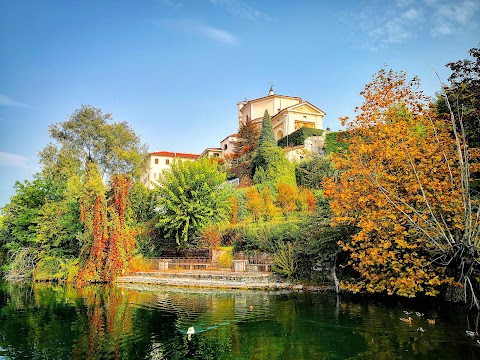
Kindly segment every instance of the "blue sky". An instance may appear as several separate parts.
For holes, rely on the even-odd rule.
[[[353,109],[363,101],[359,93],[383,65],[421,77],[423,90],[432,96],[440,87],[429,64],[445,79],[450,75],[445,63],[467,58],[469,49],[478,46],[480,39],[480,2],[476,0],[321,1],[183,0],[77,0],[0,0],[0,207],[9,201],[15,180],[31,179],[38,170],[37,153],[49,142],[48,125],[63,121],[83,104],[90,104],[112,114],[115,121],[127,121],[152,151],[159,150],[199,153],[207,147],[217,147],[220,140],[237,130],[237,101],[266,96],[271,81],[276,93],[301,97],[325,111],[324,127],[340,130],[339,116],[353,115]]]

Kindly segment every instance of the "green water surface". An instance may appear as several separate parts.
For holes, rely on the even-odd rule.
[[[438,305],[407,306],[397,303],[388,305],[363,299],[346,300],[331,294],[287,293],[188,289],[160,287],[106,286],[92,286],[81,288],[45,284],[25,285],[0,283],[0,359],[450,359],[480,359],[480,347],[476,338],[468,337],[464,330],[475,329],[477,319],[461,306]],[[412,324],[406,324],[399,320],[405,310],[417,310],[425,313],[424,318],[412,314]],[[190,326],[195,328],[195,334],[188,341],[187,330]],[[426,317],[436,319],[436,325],[428,325]],[[427,331],[417,332],[420,326]]]

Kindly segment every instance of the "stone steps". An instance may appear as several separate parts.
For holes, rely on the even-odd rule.
[[[281,281],[270,273],[232,273],[205,271],[179,271],[177,272],[138,272],[129,276],[124,276],[117,278],[117,283],[145,284],[149,284],[190,287],[224,288],[239,289],[259,289],[270,290],[291,289],[293,284]]]
[[[200,271],[174,271],[162,272],[158,271],[146,272],[136,272],[133,276],[151,277],[158,278],[166,278],[170,279],[177,278],[200,279],[215,280],[238,281],[245,281],[247,280],[259,282],[268,282],[275,281],[275,276],[271,273],[239,273],[216,271]]]

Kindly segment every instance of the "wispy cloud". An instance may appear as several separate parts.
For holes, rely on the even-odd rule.
[[[452,2],[451,0],[425,0],[421,1],[407,0],[397,0],[390,6],[375,5],[371,3],[361,9],[360,14],[352,14],[363,33],[367,35],[364,39],[364,45],[374,50],[390,45],[403,43],[415,37],[426,36],[438,37],[452,34],[458,32],[467,27],[479,27],[478,18],[480,10],[480,2],[476,0],[464,0]]]
[[[20,107],[29,107],[28,105],[21,102],[15,100],[10,97],[6,96],[7,95],[0,94],[0,106]]]
[[[232,34],[224,30],[217,28],[205,25],[200,25],[202,26],[199,26],[198,30],[206,36],[218,42],[230,45],[234,45],[238,42],[237,37]]]
[[[25,157],[19,155],[6,152],[0,152],[0,166],[3,166],[15,168],[27,168],[28,166],[28,159]]]
[[[259,11],[241,0],[209,0],[214,5],[220,7],[225,8],[227,12],[234,16],[236,16],[250,20],[267,19],[271,18],[265,14],[264,14]]]
[[[200,35],[215,41],[219,43],[232,46],[238,44],[238,38],[233,34],[225,30],[205,24],[192,20],[183,19],[181,20],[167,20],[159,21],[155,22],[155,23],[174,31],[185,33],[189,35]]]
[[[433,15],[431,31],[431,35],[436,37],[439,36],[450,35],[459,29],[464,27],[479,24],[475,21],[478,17],[480,8],[480,3],[475,0],[466,0],[460,2],[436,3],[432,4]]]
[[[390,20],[386,21],[370,32],[369,35],[378,39],[382,43],[386,44],[395,43],[400,43],[412,37],[413,35],[411,30],[413,25],[421,20],[422,17],[420,12],[414,9],[408,9],[398,15]]]

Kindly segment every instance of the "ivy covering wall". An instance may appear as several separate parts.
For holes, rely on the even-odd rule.
[[[311,136],[322,136],[325,130],[320,129],[316,129],[303,127],[277,141],[280,147],[294,146],[303,145],[305,140],[306,139]]]

